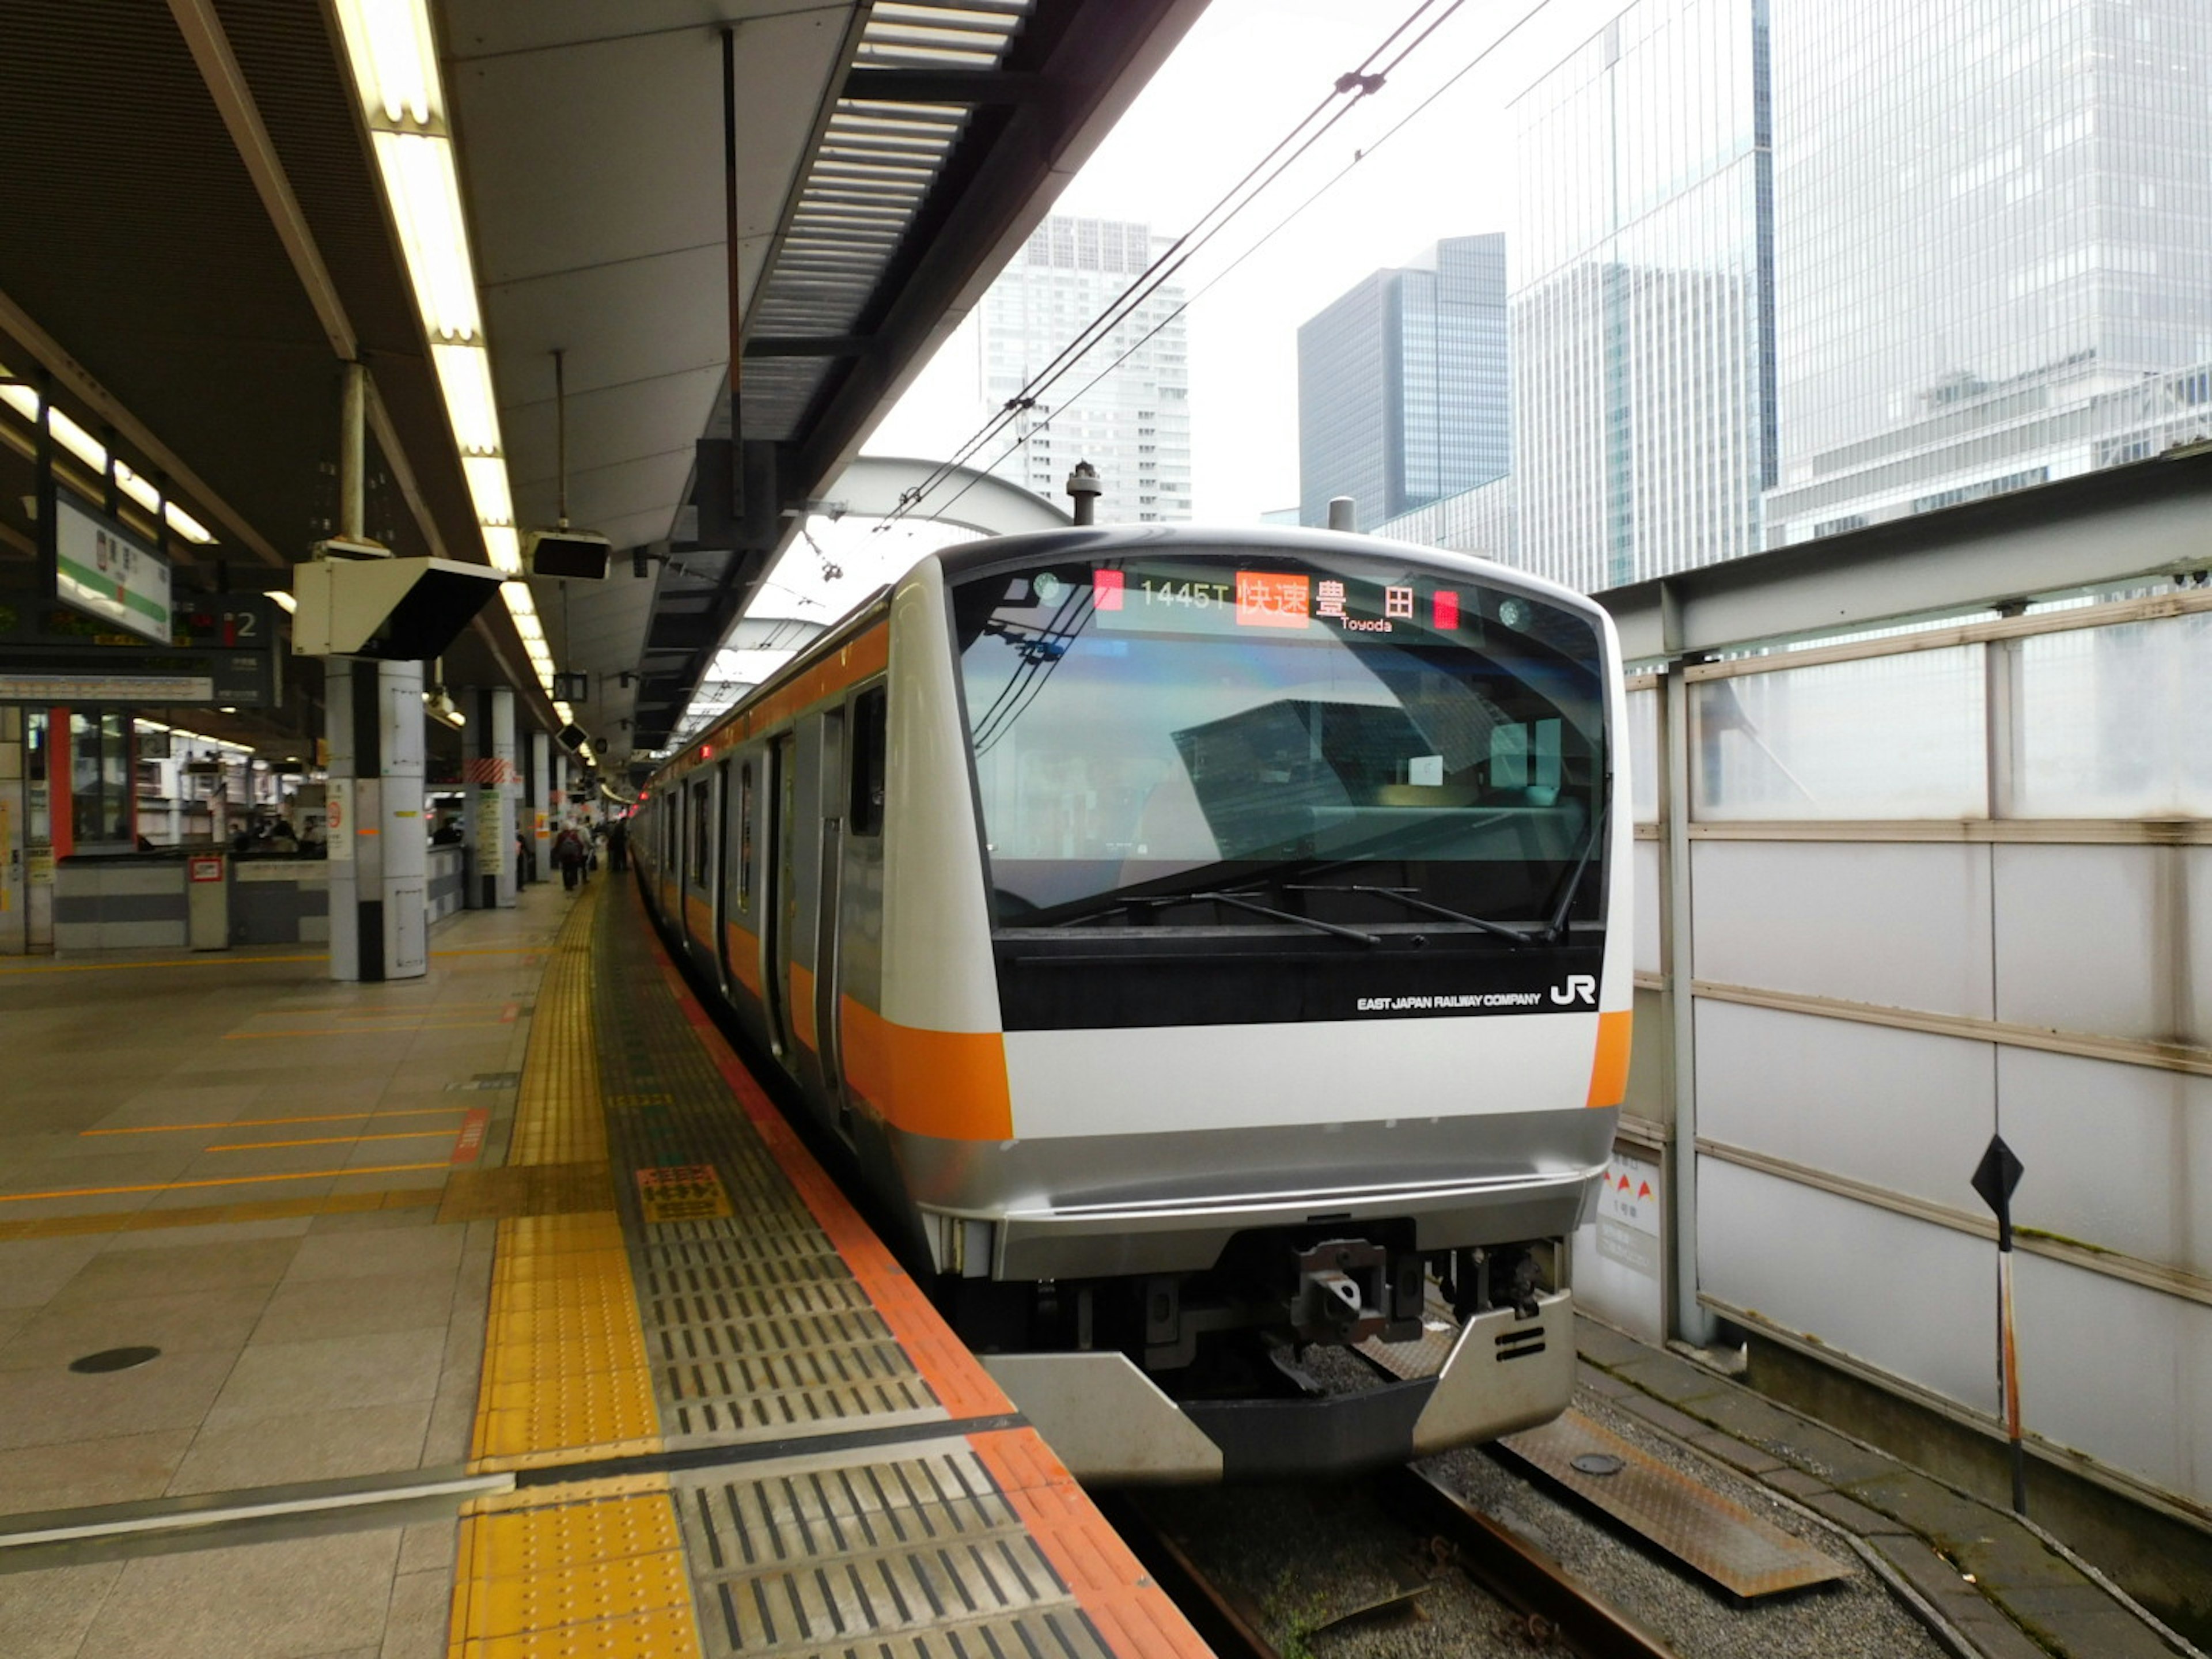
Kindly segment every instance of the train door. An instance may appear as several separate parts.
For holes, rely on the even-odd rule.
[[[770,820],[763,908],[766,1006],[772,1053],[788,1067],[793,1066],[793,1034],[791,1024],[789,992],[792,933],[795,921],[796,887],[793,869],[795,771],[793,734],[787,731],[772,738],[767,757],[767,790]]]
[[[822,1097],[839,1133],[850,1136],[850,1105],[845,1093],[841,1048],[840,1013],[842,889],[846,716],[843,709],[831,709],[822,716],[817,759],[818,881],[815,935],[815,1024]]]

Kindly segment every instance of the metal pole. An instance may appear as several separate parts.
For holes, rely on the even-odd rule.
[[[2014,1231],[2009,1204],[2024,1168],[2001,1136],[1994,1133],[1970,1183],[1996,1215],[1998,1237],[1998,1356],[1999,1373],[2011,1468],[2013,1506],[2016,1513],[2026,1516],[2025,1455],[2018,1376],[2018,1356],[2015,1334],[2013,1266]]]
[[[365,534],[366,368],[356,361],[344,363],[342,398],[341,446],[338,465],[339,483],[339,535],[349,539],[362,539]]]
[[[734,28],[726,25],[721,28],[726,267],[729,357],[728,379],[731,436],[730,501],[732,524],[743,525],[745,492],[741,405],[742,313],[739,218],[737,166],[738,126],[735,92]]]
[[[557,498],[556,516],[558,527],[565,532],[569,526],[567,489],[564,349],[557,348],[552,352],[556,387]]]

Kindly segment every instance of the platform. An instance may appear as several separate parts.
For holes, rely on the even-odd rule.
[[[10,1076],[0,1148],[0,1651],[15,1659],[115,1656],[810,1655],[1196,1659],[1203,1645],[813,1162],[686,992],[625,885],[599,880],[575,896],[535,888],[515,911],[469,913],[439,930],[427,981],[337,987],[302,952],[191,957],[143,951],[0,969],[0,1024]],[[78,1373],[71,1360],[134,1346],[161,1352],[130,1370]]]

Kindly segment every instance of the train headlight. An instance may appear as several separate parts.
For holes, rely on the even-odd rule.
[[[1531,614],[1528,604],[1516,598],[1507,598],[1501,601],[1498,609],[1498,620],[1506,628],[1518,631],[1525,628],[1530,620]]]

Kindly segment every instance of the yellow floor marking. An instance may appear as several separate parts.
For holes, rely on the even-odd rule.
[[[202,1149],[209,1152],[330,1145],[353,1145],[366,1141],[395,1140],[401,1139],[447,1138],[458,1133],[453,1127],[418,1131],[346,1136],[287,1139],[263,1142],[210,1145]]]
[[[503,1218],[498,1224],[472,1467],[488,1470],[570,1461],[586,1448],[603,1455],[660,1449],[659,1424],[625,1242],[617,1214],[604,1201],[592,1211]],[[605,1170],[608,1157],[590,998],[590,931],[594,897],[588,895],[571,909],[544,976],[520,1080],[507,1164],[510,1170],[556,1164]]]
[[[464,1510],[447,1651],[453,1659],[523,1659],[523,1656],[589,1655],[605,1659],[696,1659],[702,1652],[676,1512],[665,1476],[514,1494],[500,1506],[472,1504]]]
[[[0,1221],[0,1241],[172,1228],[392,1209],[431,1208],[442,1203],[443,1187],[415,1187],[300,1199],[245,1200],[226,1204],[63,1216],[15,1221]]]
[[[245,1127],[269,1127],[309,1123],[363,1121],[379,1117],[398,1117],[434,1115],[463,1115],[470,1109],[459,1105],[436,1109],[406,1109],[390,1111],[365,1110],[361,1112],[201,1123],[94,1129],[79,1132],[80,1138],[200,1130],[219,1131]]]
[[[430,952],[433,958],[488,956],[521,955],[544,955],[551,946],[543,945],[514,947],[494,947],[468,948]]]
[[[0,1203],[131,1194],[373,1174],[447,1169],[451,1165],[441,1161],[434,1163],[418,1163],[197,1180],[0,1194]]]
[[[474,1021],[421,1025],[407,1028],[405,1033],[361,1029],[337,1028],[233,1032],[225,1035],[224,1041],[286,1037],[319,1037],[335,1036],[382,1036],[424,1031],[474,1029],[494,1029],[514,1023],[500,1021]]]

